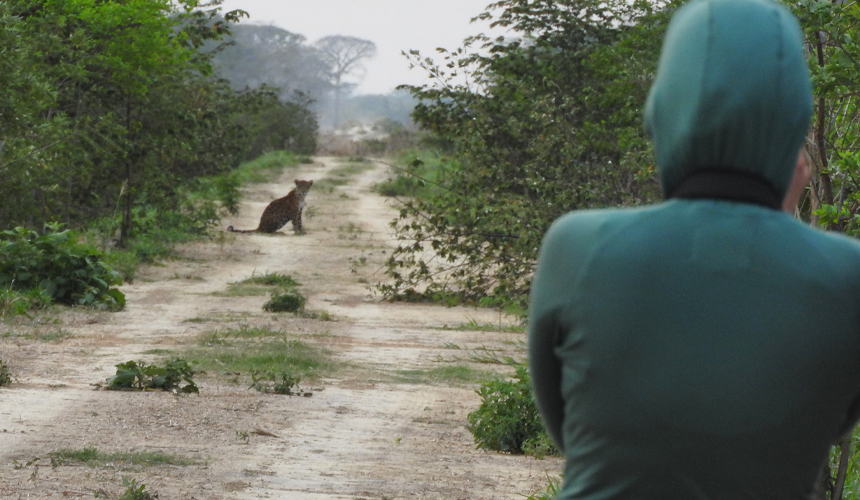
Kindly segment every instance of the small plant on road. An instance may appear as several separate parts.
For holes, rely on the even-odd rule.
[[[295,395],[307,397],[312,396],[312,392],[301,389],[298,385],[301,379],[286,371],[275,372],[271,371],[255,371],[251,373],[252,382],[249,388],[265,393],[273,393],[292,396]]]
[[[245,444],[249,444],[250,436],[249,432],[245,430],[238,430],[237,429],[236,434],[237,439],[242,440]]]
[[[298,312],[302,310],[306,301],[305,297],[297,291],[286,291],[279,294],[273,294],[269,301],[266,302],[263,306],[263,310],[270,312]]]
[[[119,496],[119,500],[153,500],[159,498],[158,493],[154,492],[145,492],[146,485],[142,483],[138,483],[135,479],[129,479],[123,476],[123,486],[126,486],[126,490],[120,498]]]
[[[4,387],[10,385],[12,381],[12,375],[7,363],[0,359],[0,387]]]
[[[199,393],[198,388],[192,378],[195,372],[186,360],[178,358],[169,361],[162,367],[141,362],[130,361],[115,365],[117,369],[116,375],[107,380],[107,389],[112,390],[161,390],[185,393]]]

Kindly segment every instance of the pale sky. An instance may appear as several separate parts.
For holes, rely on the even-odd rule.
[[[291,32],[304,35],[310,44],[327,35],[347,35],[374,41],[378,55],[365,63],[366,72],[360,80],[349,77],[345,80],[359,83],[357,94],[387,94],[400,84],[421,84],[428,80],[426,73],[419,68],[408,70],[409,62],[400,52],[415,49],[437,61],[435,48],[442,47],[453,50],[461,46],[464,38],[483,32],[495,36],[505,33],[500,30],[490,32],[488,22],[470,23],[470,19],[482,13],[491,0],[225,0],[222,11],[241,9],[250,13],[250,19],[243,19],[242,23],[271,24]]]

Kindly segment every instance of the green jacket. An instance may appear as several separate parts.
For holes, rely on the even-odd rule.
[[[532,288],[529,331],[530,368],[537,402],[548,429],[565,456],[564,485],[558,499],[726,499],[808,499],[831,444],[852,427],[860,414],[860,242],[809,228],[777,208],[788,187],[811,114],[811,95],[798,24],[784,8],[767,0],[695,0],[677,12],[666,35],[657,77],[646,108],[646,124],[655,142],[659,172],[668,201],[646,208],[572,212],[555,222],[544,239]]]

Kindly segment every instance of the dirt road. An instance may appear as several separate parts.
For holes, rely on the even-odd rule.
[[[506,325],[494,311],[382,302],[369,287],[386,252],[394,245],[387,225],[397,211],[370,188],[388,174],[380,163],[351,169],[335,158],[322,158],[284,173],[276,183],[249,186],[239,215],[223,224],[253,229],[266,203],[290,190],[294,178],[315,180],[305,212],[305,235],[295,236],[289,228],[276,235],[224,235],[213,240],[180,248],[183,258],[146,269],[134,283],[123,286],[129,304],[124,312],[105,313],[83,310],[51,312],[30,321],[0,323],[0,359],[8,361],[18,382],[0,391],[0,498],[118,498],[132,479],[166,499],[515,499],[544,488],[547,475],[557,477],[561,464],[557,458],[543,460],[478,451],[465,427],[467,414],[479,405],[475,382],[435,376],[444,366],[456,366],[468,373],[506,368],[477,362],[474,352],[522,356],[523,332],[491,331],[489,325]],[[276,330],[329,353],[344,369],[310,383],[312,398],[259,393],[214,372],[198,375],[199,395],[179,396],[161,392],[113,392],[93,387],[115,373],[114,364],[134,359],[155,362],[193,349],[207,333],[251,325]],[[297,279],[316,318],[262,312],[263,296],[228,294],[229,284],[266,272],[286,273]],[[53,468],[48,454],[57,450],[94,448],[108,458],[90,465],[69,459]],[[119,454],[138,456],[153,451],[184,459],[162,464],[131,464]]]

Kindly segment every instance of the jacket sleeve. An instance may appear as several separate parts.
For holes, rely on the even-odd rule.
[[[562,434],[564,415],[564,402],[562,392],[562,362],[554,351],[574,326],[566,313],[577,292],[575,286],[579,276],[586,267],[591,250],[596,244],[601,218],[597,212],[581,212],[562,217],[554,223],[544,238],[538,259],[536,274],[532,282],[530,295],[528,339],[529,367],[536,403],[550,436],[563,453],[564,449]]]

